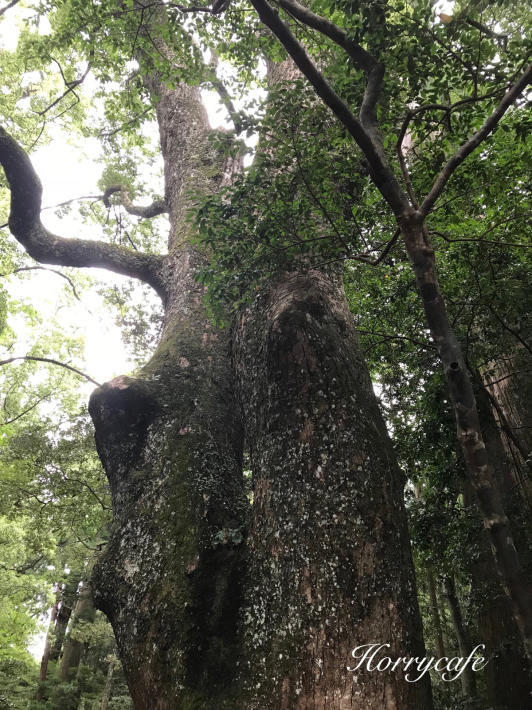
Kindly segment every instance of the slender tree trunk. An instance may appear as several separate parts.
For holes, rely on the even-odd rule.
[[[313,271],[291,273],[281,277],[242,316],[235,334],[235,362],[246,423],[246,436],[252,462],[254,501],[249,543],[248,616],[246,627],[247,655],[253,671],[248,710],[425,709],[432,707],[428,677],[417,683],[406,683],[400,672],[346,672],[346,667],[356,665],[349,653],[359,644],[390,643],[389,656],[424,656],[424,650],[402,494],[403,483],[355,336],[340,278]]]
[[[468,658],[472,650],[472,646],[468,631],[464,623],[460,605],[456,592],[455,583],[453,576],[446,576],[443,581],[444,589],[450,612],[454,630],[458,644],[460,655],[463,658]],[[475,677],[470,665],[468,664],[460,677],[464,694],[470,698],[476,698],[476,682]]]
[[[111,689],[115,663],[112,659],[109,664],[106,679],[100,710],[108,710],[109,701],[111,696]]]
[[[485,527],[488,531],[496,565],[506,592],[512,599],[515,617],[523,637],[528,656],[532,656],[532,591],[519,562],[510,527],[494,477],[482,435],[474,392],[463,357],[460,346],[452,329],[436,274],[434,252],[418,211],[411,210],[399,219],[409,257],[412,263],[428,324],[442,362],[456,419],[458,439],[463,453],[467,471],[477,496]]]
[[[48,665],[51,658],[52,643],[54,635],[54,631],[56,620],[58,615],[59,605],[61,597],[61,593],[59,589],[56,592],[56,598],[51,610],[49,623],[43,652],[41,660],[39,678],[39,684],[35,696],[37,700],[43,700],[43,684],[46,680],[48,671]]]
[[[78,625],[80,621],[93,621],[95,611],[93,603],[91,584],[84,580],[79,595],[72,617],[70,632],[65,638],[60,666],[58,676],[61,681],[71,680],[77,672],[84,646],[83,642],[75,638],[73,633]]]
[[[431,566],[427,566],[426,572],[427,576],[427,581],[429,593],[430,609],[435,633],[436,645],[436,650],[439,658],[446,657],[446,653],[441,622],[438,598],[437,595],[436,583],[434,578],[434,574]]]
[[[72,612],[79,582],[78,578],[73,577],[72,580],[65,584],[65,588],[61,590],[60,605],[55,625],[53,645],[51,651],[50,660],[55,661],[59,659],[68,625]]]

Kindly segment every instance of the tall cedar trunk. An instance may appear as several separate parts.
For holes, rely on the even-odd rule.
[[[434,577],[434,573],[431,566],[429,565],[426,570],[429,593],[429,600],[430,610],[432,618],[436,643],[436,651],[439,658],[446,657],[445,645],[443,635],[440,612],[436,584]]]
[[[430,331],[441,359],[456,419],[457,435],[463,454],[469,478],[475,491],[485,526],[488,532],[497,568],[506,592],[512,601],[515,618],[523,637],[527,654],[532,657],[532,589],[522,570],[513,539],[508,518],[505,512],[482,435],[476,400],[461,349],[450,323],[442,293],[438,283],[435,267],[435,255],[419,213],[413,210],[402,215],[399,220],[409,257],[412,264]]]
[[[477,494],[485,525],[489,530],[498,571],[504,582],[505,590],[512,600],[515,614],[529,655],[532,656],[532,588],[522,572],[513,542],[508,521],[492,476],[480,430],[473,390],[467,376],[463,355],[449,319],[444,299],[436,278],[435,257],[425,224],[426,219],[454,171],[483,141],[495,128],[506,111],[526,88],[532,77],[532,66],[528,66],[507,92],[480,129],[466,141],[446,163],[419,208],[412,190],[404,155],[400,160],[409,195],[404,192],[388,163],[379,125],[376,108],[380,93],[385,66],[327,19],[316,15],[299,3],[287,3],[282,6],[302,24],[317,30],[344,49],[356,66],[366,73],[366,87],[358,118],[335,92],[276,9],[265,0],[250,0],[262,22],[273,32],[322,100],[342,123],[364,154],[371,179],[394,213],[413,267],[431,335],[437,347],[448,383],[457,424],[457,435],[463,450],[468,473]],[[397,144],[400,154],[406,124]]]
[[[456,592],[455,582],[453,576],[446,576],[443,581],[445,594],[448,604],[455,634],[459,649],[460,656],[463,658],[468,658],[472,651],[472,646],[469,634],[466,626],[464,622],[460,605]],[[460,677],[464,695],[473,699],[476,695],[476,682],[474,672],[468,663]]]
[[[246,423],[246,435],[252,463],[254,500],[248,555],[249,567],[246,634],[248,662],[253,669],[248,705],[249,710],[392,710],[426,710],[432,706],[428,678],[409,685],[399,672],[347,672],[346,667],[356,665],[349,654],[354,647],[370,643],[390,643],[389,656],[424,656],[411,555],[402,495],[403,483],[356,339],[340,278],[313,271],[282,276],[243,314],[235,333],[234,358]]]
[[[71,580],[65,584],[65,588],[61,590],[60,606],[55,623],[53,646],[51,650],[50,657],[50,661],[57,661],[60,655],[69,621],[72,613],[72,609],[75,602],[76,593],[79,585],[79,579],[73,576]]]
[[[111,697],[111,692],[112,680],[114,672],[114,659],[109,662],[108,670],[106,678],[106,682],[104,688],[100,710],[108,710],[109,701]]]
[[[470,564],[472,598],[477,611],[479,638],[486,647],[485,655],[489,662],[484,670],[488,702],[501,710],[520,710],[529,707],[532,697],[532,679],[529,663],[524,650],[518,628],[513,617],[511,603],[501,586],[489,548],[489,540],[484,530],[479,543],[479,552]],[[512,520],[526,520],[522,514],[523,499],[516,489],[507,458],[507,454],[500,437],[499,430],[492,411],[490,399],[482,383],[479,373],[473,374],[482,433],[500,488],[504,495],[505,508],[512,514]],[[517,545],[525,552],[528,544],[526,530],[521,526],[515,528]],[[473,501],[470,488],[466,486],[464,499],[467,506]]]
[[[529,349],[518,345],[509,355],[502,357],[485,368],[483,380],[501,430],[502,440],[511,464],[510,469],[512,473],[516,490],[521,496],[530,513],[532,506],[532,483],[530,477],[532,466],[532,379],[530,375],[532,367],[532,355]]]
[[[52,645],[54,636],[54,632],[61,596],[59,588],[56,593],[56,598],[50,614],[50,619],[46,636],[45,643],[41,660],[39,678],[39,684],[36,693],[36,699],[39,700],[43,699],[43,684],[46,680],[48,671],[48,667],[51,657]]]
[[[91,586],[88,582],[84,581],[82,586],[79,595],[72,617],[71,628],[64,641],[63,650],[58,676],[61,681],[67,681],[72,679],[76,674],[82,655],[84,645],[83,642],[75,638],[75,631],[80,621],[93,621],[95,609],[94,609]]]

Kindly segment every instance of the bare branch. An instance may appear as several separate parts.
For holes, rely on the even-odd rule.
[[[495,128],[508,109],[532,80],[532,64],[527,69],[513,86],[506,93],[499,104],[482,126],[469,140],[464,143],[448,161],[436,179],[430,191],[420,207],[421,215],[426,216],[430,211],[457,167],[476,149]]]
[[[134,252],[127,248],[99,241],[65,238],[59,237],[48,231],[43,225],[40,218],[42,191],[42,186],[28,156],[15,140],[0,126],[0,163],[3,167],[11,189],[11,206],[9,224],[11,232],[34,259],[42,263],[78,267],[96,267],[103,268],[144,281],[153,287],[160,296],[164,298],[164,287],[161,275],[161,268],[163,257],[140,252]]]
[[[357,332],[364,335],[371,335],[380,337],[383,339],[372,344],[363,352],[367,352],[382,343],[387,342],[390,340],[399,340],[409,342],[429,350],[436,350],[436,348],[433,344],[409,337],[396,334],[392,334],[371,330],[365,330],[357,328],[355,324]]]
[[[217,92],[224,106],[228,112],[235,129],[236,134],[240,134],[245,129],[240,114],[236,109],[229,93],[226,87],[219,77],[217,76],[216,69],[218,62],[218,58],[215,51],[211,48],[211,58],[210,65],[206,68],[207,78]]]
[[[177,9],[184,13],[204,12],[209,14],[216,15],[220,14],[226,10],[230,4],[230,0],[214,0],[209,6],[197,5],[186,6],[171,2],[167,3],[161,3],[166,6]]]
[[[81,300],[78,294],[73,281],[69,277],[69,276],[59,271],[40,266],[33,266],[29,267],[20,267],[15,269],[8,274],[0,274],[0,277],[3,277],[22,272],[40,270],[49,272],[57,275],[65,279],[69,284],[76,299],[79,301]]]
[[[88,63],[86,70],[80,78],[72,82],[68,82],[65,77],[62,68],[57,60],[52,58],[54,62],[58,65],[63,80],[67,88],[61,96],[60,96],[44,109],[36,113],[41,116],[42,116],[55,106],[70,93],[73,93],[79,103],[79,98],[74,90],[80,85],[81,85],[87,76],[90,70],[90,63]]]
[[[81,479],[75,478],[69,476],[63,475],[61,479],[65,482],[69,482],[76,483],[87,488],[92,495],[96,500],[102,508],[104,510],[111,510],[111,507],[106,505],[103,501],[101,497],[96,493],[92,486],[91,486],[85,481]]]
[[[278,4],[292,16],[304,24],[326,36],[342,48],[353,60],[356,65],[368,73],[378,64],[371,54],[349,38],[346,32],[326,18],[318,15],[302,5],[295,0],[277,0]]]
[[[109,186],[105,191],[101,199],[103,200],[105,206],[109,208],[111,205],[110,198],[111,194],[120,193],[120,204],[125,208],[128,213],[142,218],[149,219],[164,213],[168,212],[168,208],[164,200],[158,199],[154,201],[151,205],[145,206],[137,206],[132,203],[130,197],[127,187],[118,184]]]
[[[0,568],[6,571],[11,571],[19,575],[22,575],[29,571],[33,569],[41,562],[45,559],[43,554],[38,556],[38,557],[31,561],[19,567],[18,566],[8,567],[0,563]]]
[[[100,388],[101,384],[85,373],[67,364],[51,358],[27,355],[25,356],[19,356],[13,357],[0,361],[0,366],[3,366],[19,360],[23,360],[43,362],[59,366],[69,370],[89,381]]]
[[[370,259],[367,254],[357,254],[353,255],[349,254],[345,257],[347,261],[348,260],[353,260],[360,261],[367,264],[372,266],[376,266],[380,264],[392,249],[401,233],[400,228],[397,228],[390,240],[387,242],[385,247],[379,256],[375,259]]]
[[[25,409],[17,415],[9,419],[7,419],[0,423],[0,427],[2,426],[6,426],[16,421],[21,418],[34,409],[43,401],[49,397],[52,393],[48,393],[40,397],[32,404]]]

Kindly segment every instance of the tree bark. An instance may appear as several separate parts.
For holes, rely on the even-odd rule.
[[[429,593],[429,601],[431,614],[434,628],[436,644],[436,650],[439,658],[446,657],[446,653],[441,621],[436,585],[433,571],[431,566],[427,566],[426,570]]]
[[[76,675],[81,658],[84,646],[83,642],[75,638],[73,633],[78,625],[80,621],[93,621],[95,612],[93,602],[91,586],[89,582],[84,581],[81,588],[72,617],[72,622],[70,631],[64,640],[63,651],[58,676],[61,681],[67,681],[72,679]]]
[[[110,660],[104,690],[101,703],[100,710],[108,710],[109,701],[111,696],[111,690],[112,680],[114,672],[114,660]]]
[[[379,642],[391,644],[389,656],[424,656],[424,652],[402,493],[403,483],[356,339],[339,276],[300,271],[279,277],[241,317],[234,337],[234,356],[252,466],[254,499],[248,551],[249,576],[247,590],[246,655],[253,670],[246,708],[253,710],[427,709],[432,706],[428,677],[417,683],[406,683],[400,672],[346,672],[346,667],[355,665],[349,653],[358,645]]]
[[[179,708],[234,708],[238,687],[239,653],[237,631],[241,589],[242,548],[248,504],[243,491],[242,462],[242,430],[232,390],[228,332],[217,331],[208,320],[203,301],[203,289],[194,278],[203,257],[189,244],[193,229],[185,217],[195,199],[218,189],[239,161],[219,156],[209,140],[209,126],[198,88],[182,85],[170,90],[153,74],[145,80],[156,100],[165,175],[165,199],[170,216],[169,252],[160,271],[165,311],[162,338],[152,358],[135,379],[120,376],[93,393],[89,408],[95,424],[97,448],[110,481],[114,518],[111,539],[94,573],[97,605],[110,617],[135,709],[160,710]]]
[[[54,634],[54,629],[58,613],[61,596],[59,588],[56,593],[56,598],[51,610],[49,623],[43,652],[41,660],[39,676],[39,682],[35,696],[37,700],[43,700],[43,684],[46,680],[48,671],[48,665],[51,658],[52,642]]]
[[[479,638],[486,647],[486,657],[489,661],[483,672],[486,683],[487,699],[491,705],[502,710],[523,710],[529,706],[532,695],[532,679],[529,662],[524,649],[517,625],[513,616],[511,603],[501,586],[489,547],[489,539],[484,529],[478,543],[479,551],[469,565],[473,605],[477,612]],[[478,372],[473,372],[473,379],[475,386],[481,427],[483,436],[499,487],[503,493],[505,506],[511,513],[514,524],[516,543],[520,551],[526,552],[530,547],[526,527],[528,521],[522,510],[523,501],[516,488],[514,480],[510,473],[510,466],[488,395]],[[467,485],[464,492],[464,502],[467,507],[473,503],[471,487]]]
[[[460,605],[456,592],[455,582],[453,576],[446,576],[443,583],[446,596],[456,637],[458,644],[460,655],[464,659],[470,656],[472,649],[471,642],[468,631],[464,623]],[[475,698],[477,693],[474,672],[468,663],[460,677],[464,694],[467,698]]]

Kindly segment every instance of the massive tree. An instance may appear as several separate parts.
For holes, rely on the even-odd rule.
[[[137,55],[145,91],[155,107],[165,168],[165,198],[146,209],[135,208],[127,196],[121,198],[127,210],[145,217],[166,209],[170,223],[167,255],[158,256],[99,241],[63,238],[50,233],[41,222],[41,186],[27,155],[3,128],[0,137],[0,157],[11,191],[10,230],[31,256],[41,263],[75,266],[98,266],[142,280],[154,288],[165,307],[161,339],[151,359],[135,377],[119,377],[94,391],[89,408],[95,425],[97,449],[109,479],[113,503],[113,528],[107,545],[92,578],[95,602],[111,619],[135,706],[139,708],[280,708],[383,707],[426,708],[431,706],[429,682],[407,683],[402,672],[348,674],[351,648],[385,636],[394,656],[423,656],[423,645],[402,493],[403,481],[359,350],[338,271],[300,266],[274,275],[239,317],[233,332],[214,328],[204,311],[203,288],[194,276],[206,258],[193,243],[194,230],[186,216],[200,197],[218,192],[242,166],[238,151],[223,151],[214,140],[197,87],[170,81],[169,74],[180,69],[180,58],[167,40],[169,20],[158,8],[138,6],[137,35],[142,46]],[[253,507],[246,498],[241,470],[245,435],[253,473]],[[122,185],[108,187],[103,198],[126,191]]]
[[[98,451],[112,488],[113,529],[92,581],[96,605],[110,617],[136,708],[431,708],[428,680],[408,684],[400,671],[347,673],[350,651],[355,646],[381,640],[391,644],[390,656],[423,656],[420,623],[402,493],[404,484],[367,374],[343,291],[342,270],[323,255],[328,251],[300,238],[301,247],[285,242],[291,223],[278,221],[268,188],[289,175],[285,204],[302,205],[301,192],[315,205],[298,217],[311,217],[315,243],[331,242],[330,226],[342,244],[335,257],[372,261],[376,247],[355,254],[356,240],[341,234],[330,216],[331,195],[315,196],[296,148],[287,155],[268,138],[278,120],[278,137],[284,137],[281,118],[289,113],[282,93],[301,98],[307,144],[318,143],[316,130],[326,125],[326,155],[336,153],[346,160],[334,193],[349,212],[373,182],[396,218],[397,233],[381,249],[381,262],[394,246],[401,230],[426,309],[426,315],[445,367],[471,477],[478,491],[500,566],[526,636],[528,592],[521,576],[507,522],[491,477],[462,354],[450,327],[434,270],[434,253],[424,223],[454,170],[488,136],[529,80],[529,72],[514,80],[498,78],[491,96],[418,107],[408,106],[413,97],[386,92],[387,108],[393,113],[399,97],[409,110],[398,126],[398,156],[406,193],[388,164],[387,147],[377,128],[387,11],[397,7],[363,2],[361,10],[341,3],[339,20],[346,30],[295,2],[280,2],[290,16],[329,39],[317,42],[315,65],[290,28],[267,3],[253,2],[263,23],[278,34],[294,65],[252,18],[247,5],[218,3],[202,8],[150,2],[101,3],[88,8],[75,2],[56,3],[51,39],[37,46],[47,61],[70,44],[90,65],[75,77],[63,76],[67,88],[60,100],[76,92],[90,68],[104,83],[115,77],[137,113],[155,110],[164,162],[165,197],[144,208],[133,204],[128,185],[109,181],[101,198],[107,207],[118,201],[129,214],[147,218],[168,213],[170,227],[165,255],[131,248],[107,241],[56,237],[41,222],[41,186],[27,154],[5,129],[0,129],[0,159],[11,191],[10,230],[31,257],[42,263],[73,267],[102,267],[147,283],[160,297],[164,311],[161,336],[152,358],[133,377],[121,376],[95,390],[90,405]],[[256,124],[256,118],[237,113],[213,66],[204,66],[197,42],[210,44],[245,65],[264,53],[272,102],[266,105],[255,182],[242,179],[242,147],[233,135],[210,129],[197,84],[205,81],[218,88],[238,130]],[[459,113],[459,108],[504,95],[479,132],[452,153],[425,200],[417,203],[401,146],[415,116]],[[224,222],[216,222],[217,215],[260,238],[266,235],[273,252],[293,257],[267,265],[233,318],[224,304],[214,304],[231,328],[214,326],[205,308],[203,282],[219,257],[215,246],[216,233],[227,237]],[[300,72],[353,136],[361,151],[347,145],[324,118],[317,98],[304,93]],[[359,119],[347,107],[325,78],[328,72],[351,100],[362,100]],[[249,502],[242,472],[244,454],[252,470],[252,503]],[[109,120],[124,104],[113,103],[113,85],[106,104]],[[266,187],[266,198],[259,207],[253,200],[253,190]],[[109,131],[109,135],[139,124],[138,116]],[[213,243],[198,245],[197,227]],[[475,31],[494,39],[484,24]],[[348,52],[347,76],[341,51]],[[512,70],[519,61],[513,55],[508,63]]]

